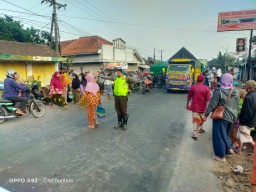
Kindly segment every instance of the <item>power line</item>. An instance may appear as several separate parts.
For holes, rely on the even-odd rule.
[[[29,10],[17,5],[10,2],[6,0],[1,0],[3,1],[14,6],[27,11],[31,13],[33,13],[33,15],[38,15],[38,14]]]
[[[52,17],[51,27],[50,34],[50,43],[49,41],[50,45],[52,42],[53,30],[53,26],[54,28],[55,46],[55,49],[56,53],[61,53],[60,48],[60,39],[59,28],[57,18],[57,10],[56,12],[57,6],[59,11],[59,9],[64,7],[64,10],[67,5],[66,4],[64,5],[56,2],[56,0],[42,0],[41,3],[43,4],[44,2],[49,3],[50,3],[50,6],[53,6]]]
[[[204,32],[211,32],[216,33],[216,31],[209,31],[193,29],[183,28],[173,28],[166,26],[159,26],[149,25],[141,24],[129,23],[123,22],[113,21],[98,19],[82,17],[71,16],[67,15],[60,15],[62,14],[58,15],[62,17],[73,18],[82,19],[95,21],[102,22],[107,22],[121,24],[126,25],[130,25],[142,27],[157,28],[162,29],[160,28],[164,28],[174,30],[182,30]],[[12,12],[25,14],[29,15],[33,15],[46,18],[50,18],[50,17],[46,15],[42,15],[34,13],[32,14],[24,12],[17,11],[6,9],[0,9],[1,10]],[[230,34],[235,35],[239,34],[243,34],[244,35],[245,33],[238,32],[234,31],[230,31],[229,35]]]
[[[43,18],[51,19],[51,17],[45,15],[41,15],[31,11],[15,4],[11,3],[10,2],[6,0],[1,0],[12,5],[19,8],[27,11],[33,14],[30,15],[34,15],[39,16]],[[88,33],[70,24],[67,24],[72,27],[80,30],[84,32],[84,33]],[[67,23],[64,21],[60,20],[58,21],[62,22]]]

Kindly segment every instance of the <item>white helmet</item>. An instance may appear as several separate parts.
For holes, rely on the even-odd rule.
[[[14,78],[15,74],[17,74],[17,72],[11,69],[6,71],[6,76],[10,78]]]

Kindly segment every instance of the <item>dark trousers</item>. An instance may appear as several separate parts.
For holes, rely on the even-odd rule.
[[[26,98],[17,96],[15,96],[7,100],[11,100],[13,102],[20,102],[20,105],[18,107],[19,109],[24,110],[26,109],[26,105],[28,102],[28,100]]]
[[[229,122],[225,120],[213,120],[212,140],[215,156],[222,158],[229,154],[229,150],[231,149],[231,141],[229,137],[230,132],[232,128],[232,123]]]
[[[128,97],[126,96],[115,96],[115,108],[118,115],[121,115],[126,116],[127,114],[127,107]]]

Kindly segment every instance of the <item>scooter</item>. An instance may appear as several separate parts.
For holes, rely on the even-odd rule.
[[[19,117],[21,117],[21,116],[15,113],[17,109],[15,103],[9,100],[4,99],[0,99],[0,124],[1,124],[8,120],[6,119],[11,119]],[[46,111],[45,105],[43,103],[36,100],[34,95],[31,93],[27,93],[28,103],[26,107],[27,111],[27,113],[31,113],[35,118],[39,118],[44,116]]]
[[[4,84],[1,80],[0,83],[0,97],[1,99],[4,91]]]

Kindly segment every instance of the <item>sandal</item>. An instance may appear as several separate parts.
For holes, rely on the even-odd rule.
[[[234,148],[234,152],[238,155],[243,156],[243,153],[238,151],[238,149],[236,148]]]
[[[232,149],[230,149],[229,152],[230,154],[234,154],[236,152]]]
[[[205,131],[206,130],[202,129],[198,132],[201,133],[205,133]]]
[[[190,137],[194,140],[197,140],[197,137],[195,136]]]
[[[223,163],[226,163],[226,159],[224,158],[222,158],[215,156],[213,159],[216,161]]]

